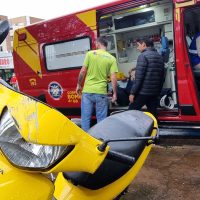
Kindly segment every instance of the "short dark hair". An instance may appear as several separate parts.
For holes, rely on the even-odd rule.
[[[98,37],[96,41],[103,45],[103,46],[107,47],[108,43],[108,39],[107,41],[106,37],[102,36],[100,37]]]
[[[154,47],[154,43],[152,39],[153,38],[145,37],[143,38],[139,38],[135,41],[141,44],[144,43],[145,43],[147,47]]]

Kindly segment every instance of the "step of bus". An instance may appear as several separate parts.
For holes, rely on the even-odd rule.
[[[168,127],[160,125],[159,128],[159,137],[163,139],[200,139],[200,126],[168,126]]]

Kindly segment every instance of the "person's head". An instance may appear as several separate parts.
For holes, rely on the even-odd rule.
[[[129,72],[129,78],[132,80],[136,79],[135,78],[135,68],[132,68]]]
[[[96,45],[97,49],[106,49],[108,44],[108,42],[106,38],[104,37],[98,37],[96,41]]]
[[[136,40],[137,48],[138,51],[142,52],[148,47],[154,47],[154,44],[152,39],[150,38],[141,38],[143,39],[138,39]]]

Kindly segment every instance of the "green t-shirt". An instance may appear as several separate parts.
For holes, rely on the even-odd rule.
[[[109,75],[118,71],[116,60],[114,56],[104,50],[100,49],[99,50],[89,51],[86,55],[83,66],[87,67],[87,72],[84,85],[83,92],[86,93],[105,94],[107,94],[107,80]]]

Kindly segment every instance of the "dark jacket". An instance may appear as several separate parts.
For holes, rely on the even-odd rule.
[[[135,80],[131,80],[130,77],[126,86],[125,91],[129,97],[131,90],[135,83]]]
[[[140,54],[137,60],[136,72],[135,79],[135,83],[132,88],[131,90],[131,94],[135,95],[139,94],[144,95],[159,95],[161,91],[163,85],[164,79],[164,62],[162,56],[158,54],[157,50],[153,48],[148,47]]]

